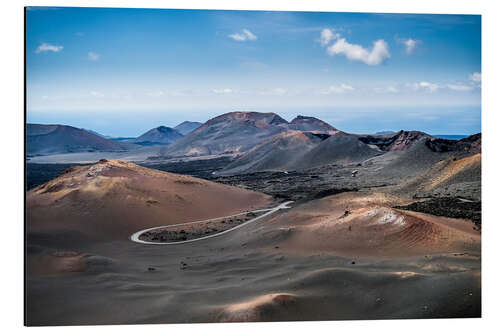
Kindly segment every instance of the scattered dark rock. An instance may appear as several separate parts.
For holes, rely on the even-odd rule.
[[[481,229],[481,201],[463,201],[456,197],[445,197],[443,198],[435,198],[410,204],[406,206],[395,206],[394,208],[419,212],[440,216],[455,218],[468,219],[473,221],[477,229]]]
[[[333,195],[345,192],[349,192],[353,191],[356,192],[359,190],[356,188],[333,188],[325,190],[324,190],[317,192],[316,193],[312,195],[312,200],[316,199],[320,199],[324,197]]]
[[[481,133],[477,133],[479,134],[472,135],[466,138],[459,140],[453,140],[437,138],[428,139],[426,142],[426,146],[430,149],[435,152],[455,152],[472,154],[481,153]]]
[[[57,183],[50,186],[45,189],[43,193],[46,193],[57,192],[63,189],[64,187],[64,183],[60,182],[62,183]]]

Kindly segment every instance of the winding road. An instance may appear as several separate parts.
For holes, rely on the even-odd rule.
[[[289,204],[293,203],[293,201],[287,201],[273,208],[263,209],[245,212],[222,217],[214,218],[206,220],[190,222],[179,224],[160,226],[142,230],[137,232],[130,236],[130,240],[137,243],[155,245],[174,245],[181,244],[190,243],[207,239],[219,236],[225,234],[249,224],[253,223],[282,209],[290,209]],[[217,219],[228,218],[246,214],[251,213],[256,213],[258,212],[267,212],[255,218],[254,218],[227,230],[214,234],[194,239],[187,240],[183,241],[171,242],[153,242],[140,240],[139,237],[143,233],[157,229],[161,229],[170,227],[194,224],[208,222]]]

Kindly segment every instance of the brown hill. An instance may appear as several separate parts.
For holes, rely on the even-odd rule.
[[[308,131],[331,132],[336,132],[337,129],[325,122],[319,119],[313,117],[303,116],[299,115],[290,122],[288,127],[293,130]]]
[[[125,145],[104,138],[81,129],[70,126],[62,125],[53,125],[27,124],[26,131],[27,135],[26,140],[26,145],[27,153],[31,155],[36,154],[45,154],[66,153],[92,151],[115,151],[125,149]]]
[[[474,155],[465,157],[458,159],[452,156],[436,163],[422,175],[410,181],[402,186],[402,191],[416,193],[417,197],[438,196],[459,196],[463,192],[468,193],[468,197],[477,200],[481,200],[481,154],[479,153]]]
[[[449,148],[451,149],[436,149],[435,139],[426,135],[415,141],[411,142],[408,148],[401,150],[391,150],[368,161],[366,165],[378,165],[376,176],[380,178],[384,178],[397,183],[403,184],[403,191],[410,193],[419,192],[418,196],[423,195],[423,189],[420,185],[429,181],[429,179],[433,179],[442,172],[442,168],[446,165],[464,163],[459,161],[463,158],[473,156],[472,151],[480,151],[481,147],[480,142],[480,136],[473,136],[470,144],[452,140],[453,142]],[[436,189],[440,192],[449,186],[454,187],[453,191],[446,193],[458,195],[464,192],[456,187],[472,186],[471,190],[480,196],[480,178],[481,171],[480,158],[470,159],[480,162],[469,168],[464,168],[464,173],[460,172],[457,175],[450,178]],[[472,192],[467,190],[465,192]]]
[[[357,136],[342,132],[338,132],[320,143],[312,149],[304,154],[302,158],[296,163],[295,168],[298,169],[305,169],[334,163],[335,164],[344,164],[361,162],[367,159],[382,154],[379,150],[368,145],[359,140]]]
[[[280,249],[302,255],[319,252],[358,257],[412,256],[420,254],[468,252],[480,253],[481,235],[474,228],[474,224],[470,221],[441,217],[391,208],[391,206],[404,203],[406,199],[381,193],[355,193],[351,192],[328,197],[307,203],[278,216],[265,225],[267,226],[253,233],[249,246],[261,247],[270,244],[277,245]]]
[[[277,134],[290,130],[296,130],[329,133],[331,134],[337,132],[335,128],[328,124],[314,117],[298,116],[289,123],[278,115],[274,113],[246,112],[230,112],[211,119],[204,124],[181,139],[162,150],[161,154],[164,156],[195,156],[225,154],[237,154],[244,153],[255,147],[265,140]]]
[[[394,151],[407,150],[411,148],[420,141],[424,141],[432,138],[433,137],[423,132],[417,131],[404,131],[402,130],[394,134],[374,135],[359,136],[359,140],[367,144],[377,146],[380,150],[385,151]]]
[[[219,174],[235,174],[249,172],[256,172],[270,170],[280,170],[282,171],[294,169],[295,165],[302,157],[305,153],[313,148],[326,137],[308,132],[294,131],[288,131],[276,135],[264,141],[225,167]]]
[[[262,141],[280,132],[286,131],[287,122],[276,114],[272,113],[244,112],[231,112],[211,119],[201,126],[181,139],[162,150],[162,155],[169,156],[187,156],[210,155],[229,153],[239,153],[247,151]]]
[[[360,141],[357,136],[338,131],[331,135],[325,133],[311,132],[291,131],[279,134],[263,142],[243,155],[237,158],[219,173],[223,175],[226,175],[274,170],[286,171],[295,170],[300,170],[323,166],[329,164],[344,164],[357,163],[378,155],[383,153],[378,149],[370,146]]]
[[[183,135],[186,135],[203,125],[203,124],[199,122],[185,121],[176,126],[173,128]]]
[[[430,190],[446,184],[455,183],[460,180],[465,181],[476,181],[480,180],[481,160],[481,154],[475,154],[475,155],[457,160],[450,158],[438,163],[429,171],[428,175],[422,183],[424,190]]]
[[[427,144],[430,149],[437,152],[455,152],[459,154],[466,155],[481,153],[481,133],[478,133],[457,141],[458,140],[452,140],[436,138],[433,138],[427,141]]]
[[[28,233],[57,236],[69,232],[93,239],[109,240],[114,239],[125,239],[138,230],[153,227],[228,215],[250,209],[269,205],[272,201],[268,196],[254,192],[190,177],[158,171],[119,161],[104,161],[92,165],[72,168],[57,178],[29,191],[26,196]]]
[[[167,145],[178,140],[184,136],[176,130],[169,127],[164,126],[160,126],[150,130],[133,140],[134,143],[142,145]]]

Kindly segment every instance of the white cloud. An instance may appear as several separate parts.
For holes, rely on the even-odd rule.
[[[326,95],[335,94],[342,94],[351,91],[355,90],[354,89],[352,86],[345,84],[342,84],[338,85],[332,85],[330,86],[326,89],[320,91],[320,94]]]
[[[243,29],[243,33],[246,35],[249,40],[256,40],[257,38],[257,36],[253,34],[253,33],[246,29]]]
[[[452,90],[459,91],[469,91],[473,89],[473,87],[468,85],[460,84],[448,84],[447,87]]]
[[[406,86],[416,91],[421,90],[430,91],[428,92],[433,92],[437,91],[440,87],[438,84],[432,83],[425,81],[421,81],[423,82],[416,83],[412,83],[406,84]]]
[[[480,83],[482,80],[482,74],[477,72],[475,72],[469,75],[469,79],[474,82]]]
[[[242,32],[243,33],[235,33],[227,36],[229,37],[236,41],[245,41],[250,40],[252,41],[257,40],[257,36],[247,29],[243,29]]]
[[[48,51],[55,52],[59,52],[64,48],[63,46],[59,46],[53,45],[46,43],[41,43],[43,44],[39,45],[35,51],[35,53],[48,52]]]
[[[431,92],[436,92],[439,87],[439,85],[438,84],[422,81],[424,82],[420,82],[419,86],[430,91]]]
[[[227,36],[237,41],[244,41],[246,40],[246,36],[242,34],[236,33],[232,34]]]
[[[233,93],[233,90],[229,88],[225,88],[221,89],[212,89],[213,93],[218,94],[229,94]]]
[[[405,40],[400,41],[405,45],[406,49],[406,53],[409,55],[413,53],[416,47],[419,42],[419,41],[409,38]]]
[[[373,43],[373,47],[371,51],[368,50],[359,45],[348,43],[345,38],[339,39],[332,45],[327,48],[327,53],[332,56],[339,54],[344,54],[349,60],[354,61],[361,61],[368,65],[378,65],[382,63],[385,59],[390,58],[390,55],[387,44],[384,40],[378,40]]]
[[[329,44],[330,42],[331,41],[340,37],[340,34],[334,32],[333,30],[325,28],[321,32],[320,39],[319,41],[322,46],[325,46]]]
[[[90,51],[89,53],[88,51],[88,59],[92,61],[96,61],[99,60],[100,56],[100,55],[94,52]]]

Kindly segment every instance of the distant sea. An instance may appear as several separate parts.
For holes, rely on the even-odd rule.
[[[454,140],[459,140],[468,137],[467,135],[441,135],[437,134],[439,135],[432,135],[435,137],[443,139]]]

